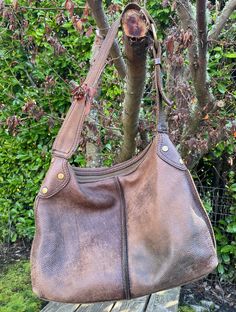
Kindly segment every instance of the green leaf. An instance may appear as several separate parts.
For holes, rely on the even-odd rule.
[[[222,247],[220,251],[222,252],[220,253],[229,253],[234,251],[235,250],[234,246],[230,245],[228,245],[224,246],[223,249]]]
[[[234,184],[230,185],[229,189],[234,192],[236,192],[236,183],[232,183]]]
[[[212,50],[217,51],[221,52],[223,50],[222,47],[218,46],[219,47],[216,47]]]
[[[219,264],[218,267],[218,272],[221,274],[225,273],[224,272],[224,266],[221,264]]]
[[[220,93],[224,94],[225,93],[227,89],[225,85],[221,84],[218,84],[217,86],[217,90],[218,89]]]
[[[233,53],[227,53],[223,55],[227,58],[236,58],[236,52],[231,52]]]
[[[224,262],[224,263],[229,264],[230,262],[230,256],[227,254],[222,254],[222,258]]]
[[[236,233],[236,223],[232,223],[234,224],[229,224],[227,227],[227,232],[230,233]]]

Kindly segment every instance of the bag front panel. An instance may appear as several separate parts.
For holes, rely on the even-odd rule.
[[[217,265],[217,259],[214,244],[214,236],[207,216],[198,197],[194,194],[192,182],[188,177],[188,171],[179,169],[162,160],[157,154],[157,140],[152,148],[156,150],[149,153],[149,157],[139,167],[137,171],[130,175],[119,178],[124,191],[127,215],[128,260],[131,297],[135,297],[184,284],[207,274],[211,272]],[[175,150],[175,155],[179,154]]]
[[[123,283],[121,256],[121,233],[122,229],[119,191],[114,180],[110,179],[105,182],[89,183],[78,185],[72,174],[68,185],[59,193],[48,199],[39,199],[36,203],[36,235],[33,243],[31,257],[33,290],[41,297],[49,300],[75,303],[100,301],[121,299],[125,297]]]

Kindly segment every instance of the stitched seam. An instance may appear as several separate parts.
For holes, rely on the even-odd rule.
[[[68,184],[70,180],[70,176],[68,167],[67,167],[66,163],[63,162],[62,165],[62,167],[66,177],[65,181],[57,186],[50,194],[46,195],[41,195],[39,192],[38,196],[41,198],[49,198],[56,194],[57,193],[61,190]]]
[[[127,216],[126,211],[127,213],[126,205],[123,188],[120,182],[119,177],[117,177],[117,179],[120,189],[122,199],[123,217],[123,223],[124,239],[125,255],[124,253],[125,267],[125,271],[126,277],[125,275],[126,283],[127,299],[130,299],[131,295],[130,294],[130,279],[129,275],[128,256],[128,249],[127,230]]]
[[[120,170],[124,170],[127,168],[136,164],[138,166],[144,161],[152,146],[154,142],[154,140],[152,140],[148,146],[142,151],[137,155],[130,159],[115,165],[109,168],[108,167],[94,168],[87,168],[73,167],[73,170],[75,170],[76,174],[85,176],[91,173],[92,171],[92,175],[96,175],[98,176],[104,174],[105,171],[105,174],[115,173]],[[81,172],[79,171],[80,169],[84,170],[84,169],[89,171],[86,172]],[[91,171],[89,170],[92,169]]]
[[[71,155],[69,154],[73,153],[74,149],[76,148],[78,143],[78,139],[80,135],[81,130],[83,123],[85,115],[85,107],[84,107],[81,117],[79,121],[76,129],[76,133],[71,147],[67,153],[67,154]]]
[[[206,224],[212,240],[214,250],[216,248],[216,244],[214,236],[214,233],[208,216],[205,210],[202,205],[201,200],[197,192],[194,184],[193,183],[192,179],[190,175],[190,172],[187,170],[185,173],[191,189],[195,199],[196,200],[198,209],[200,212],[205,221]]]
[[[44,198],[48,198],[54,195],[64,187],[69,181],[69,175],[67,175],[67,172],[65,166],[62,164],[63,169],[65,170],[64,172],[66,176],[66,177],[65,181],[57,186],[51,193],[47,195],[43,195],[39,194],[40,197]]]
[[[165,157],[172,165],[180,169],[185,170],[186,170],[185,166],[184,165],[180,165],[178,164],[169,157],[168,156],[167,154],[163,154],[161,150],[161,147],[163,143],[164,139],[164,135],[161,134],[160,137],[161,135],[161,144],[159,146],[159,150],[160,154],[164,157],[164,159],[162,158],[164,161]]]
[[[59,141],[60,136],[60,132],[63,132],[64,128],[67,127],[68,121],[73,111],[74,107],[76,107],[76,103],[74,102],[73,101],[71,108],[71,110],[66,114],[68,114],[68,118],[66,115],[65,125],[62,124],[62,126],[58,133],[58,134],[55,141],[55,145],[57,145],[57,141]],[[54,151],[54,147],[53,145],[53,149]],[[57,150],[56,147],[55,150]]]
[[[120,207],[120,221],[121,219],[120,228],[121,234],[120,243],[120,247],[121,265],[122,279],[123,297],[125,298],[127,297],[126,293],[126,289],[125,284],[126,286],[125,280],[125,276],[123,268],[123,220],[122,207]],[[120,196],[120,190],[118,182],[116,177],[112,178],[114,179],[117,191]]]
[[[128,248],[127,233],[126,214],[126,208],[124,194],[123,189],[118,177],[116,177],[116,180],[120,196],[121,204],[121,216],[122,236],[122,267],[123,279],[125,287],[126,300],[131,298],[130,291],[130,281],[129,277],[128,258]]]
[[[76,132],[71,146],[68,151],[61,151],[56,148],[53,148],[53,152],[57,152],[61,155],[66,157],[71,156],[71,151],[73,154],[74,148],[76,148],[77,147],[79,134],[82,127],[83,122],[85,115],[85,106],[84,108],[81,117],[78,123],[76,128]],[[72,109],[69,115],[70,118],[71,112],[72,114],[73,109]],[[65,126],[66,127],[68,122],[69,118],[68,118],[67,122]],[[60,137],[60,133],[58,133],[58,138]],[[81,103],[80,105],[82,105]]]
[[[173,166],[181,170],[187,170],[186,166],[182,165],[180,165],[175,162],[170,158],[166,155],[168,154],[163,154],[161,150],[161,147],[163,143],[164,138],[162,134],[159,134],[160,139],[158,143],[158,156],[163,160]]]

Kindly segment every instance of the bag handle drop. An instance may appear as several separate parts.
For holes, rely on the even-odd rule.
[[[157,96],[158,116],[158,132],[167,132],[167,127],[165,119],[165,115],[163,110],[162,101],[164,101],[168,104],[171,105],[170,101],[165,96],[162,90],[161,73],[161,64],[160,60],[161,54],[160,43],[157,41],[155,31],[155,25],[148,12],[140,7],[136,4],[132,3],[132,4],[127,5],[120,17],[113,23],[106,36],[102,44],[94,62],[89,71],[87,77],[82,86],[79,87],[74,90],[72,104],[53,144],[52,150],[53,156],[61,157],[65,159],[69,159],[77,149],[79,142],[83,124],[86,117],[89,111],[91,102],[95,92],[97,84],[104,68],[112,45],[116,37],[123,14],[130,6],[136,6],[145,16],[150,23],[154,43],[153,46],[153,53],[155,61],[155,84]]]

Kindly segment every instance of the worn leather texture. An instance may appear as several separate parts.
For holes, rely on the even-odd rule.
[[[216,246],[213,232],[209,219],[200,199],[193,181],[178,152],[166,133],[158,132],[150,144],[140,154],[129,160],[109,168],[77,168],[70,165],[68,160],[76,149],[79,143],[82,126],[87,111],[87,105],[91,100],[89,93],[75,98],[54,144],[52,162],[43,182],[35,202],[36,231],[31,250],[31,274],[33,291],[41,298],[52,301],[72,303],[81,303],[127,299],[141,296],[188,283],[209,274],[217,265]],[[105,61],[118,29],[117,21],[102,45],[98,59],[93,66],[87,79],[87,90],[95,86],[104,64],[97,64],[101,59]]]
[[[65,183],[62,188],[53,184],[57,172],[63,170],[60,157],[55,159],[43,183],[43,188],[46,184],[49,189],[55,187],[56,191],[45,195],[40,192],[35,202],[36,232],[31,251],[32,277],[33,290],[39,297],[55,301],[77,303],[124,299],[129,299],[190,282],[211,272],[217,264],[214,235],[210,222],[200,200],[190,175],[185,165],[179,166],[179,155],[166,134],[158,134],[142,155],[110,168],[86,169],[71,167],[67,161],[64,162]],[[171,147],[163,156],[160,151],[163,145]]]

